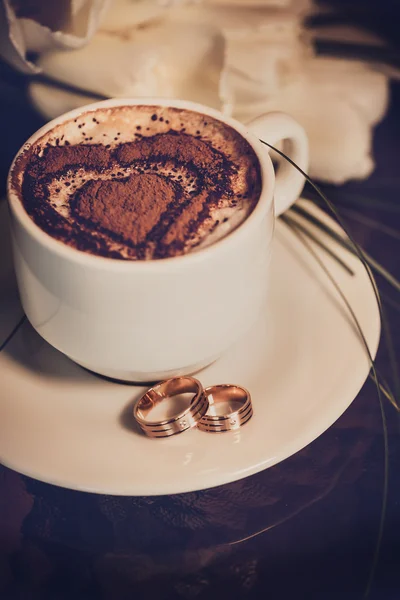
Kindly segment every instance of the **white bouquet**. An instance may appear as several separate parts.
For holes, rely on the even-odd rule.
[[[312,37],[304,26],[304,17],[314,10],[311,0],[64,0],[56,3],[49,0],[2,0],[2,9],[0,53],[13,66],[27,73],[41,73],[43,79],[30,83],[30,93],[33,103],[48,119],[101,97],[158,96],[193,100],[212,106],[245,122],[270,110],[282,110],[291,114],[306,128],[310,140],[312,176],[335,183],[368,176],[375,165],[371,154],[373,127],[384,115],[387,105],[388,76],[363,63],[335,58],[322,58],[315,55]],[[31,52],[36,53],[36,61],[28,60]]]

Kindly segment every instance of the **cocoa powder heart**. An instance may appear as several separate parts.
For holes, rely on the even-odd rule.
[[[73,211],[75,215],[94,225],[97,225],[115,234],[119,237],[135,245],[140,244],[145,241],[147,235],[159,222],[169,206],[180,201],[180,195],[176,185],[162,176],[155,174],[133,174],[122,180],[99,180],[91,181],[84,185],[76,196]]]

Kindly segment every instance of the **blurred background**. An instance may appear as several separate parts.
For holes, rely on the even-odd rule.
[[[387,113],[390,102],[396,99],[396,87],[400,74],[399,22],[400,4],[395,0],[79,0],[0,0],[0,68],[1,128],[9,143],[0,147],[2,193],[7,167],[19,146],[41,123],[75,107],[107,97],[160,96],[193,100],[212,106],[246,123],[266,111],[279,109],[290,113],[304,125],[309,136],[311,149],[310,175],[333,185],[367,178],[374,170],[373,136],[375,128]]]

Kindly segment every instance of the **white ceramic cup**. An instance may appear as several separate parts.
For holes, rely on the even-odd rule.
[[[296,200],[304,184],[304,178],[290,165],[281,167],[276,177],[268,150],[249,129],[273,145],[287,139],[289,156],[305,171],[308,165],[308,145],[304,130],[290,117],[281,113],[270,113],[245,126],[215,110],[191,102],[166,99],[109,99],[70,112],[48,123],[32,136],[19,152],[23,151],[54,126],[88,111],[98,108],[126,105],[148,105],[169,106],[199,112],[225,123],[236,130],[250,143],[260,162],[262,177],[262,191],[255,209],[236,230],[210,246],[181,256],[158,260],[140,261],[124,261],[96,256],[72,248],[53,238],[39,228],[26,212],[11,183],[11,174],[15,161],[11,167],[8,184],[8,197],[11,215],[14,260],[22,305],[31,324],[46,341],[80,365],[105,376],[128,381],[147,382],[195,372],[214,361],[254,323],[264,305],[268,286],[268,270],[275,216],[280,214]]]

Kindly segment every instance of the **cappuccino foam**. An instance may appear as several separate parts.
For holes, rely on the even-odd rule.
[[[40,228],[56,239],[74,248],[96,255],[120,259],[140,260],[165,258],[184,254],[214,243],[236,229],[251,213],[259,198],[261,187],[260,166],[255,152],[245,139],[233,128],[204,114],[176,108],[153,106],[121,106],[90,111],[54,127],[24,151],[17,159],[11,181],[29,215]]]

